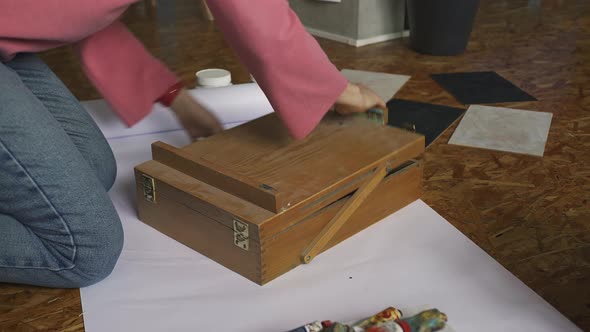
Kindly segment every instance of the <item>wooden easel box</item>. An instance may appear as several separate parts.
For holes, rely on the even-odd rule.
[[[145,223],[259,285],[265,284],[302,264],[301,254],[378,166],[387,163],[387,174],[320,252],[325,251],[419,198],[421,193],[422,165],[417,159],[424,151],[424,137],[409,131],[377,124],[363,117],[355,116],[343,116],[330,112],[306,139],[298,141],[291,139],[275,113],[267,115],[204,140],[178,148],[159,142],[152,143],[152,159],[135,167],[139,219]]]

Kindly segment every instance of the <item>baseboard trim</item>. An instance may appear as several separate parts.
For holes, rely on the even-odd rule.
[[[362,39],[356,39],[332,33],[317,29],[306,27],[306,29],[310,34],[314,36],[347,44],[352,46],[359,47],[382,42],[395,39],[409,36],[409,30],[393,33],[380,35],[373,37]]]

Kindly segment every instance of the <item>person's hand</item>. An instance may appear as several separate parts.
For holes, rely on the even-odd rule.
[[[349,83],[344,91],[335,102],[334,111],[344,115],[354,113],[361,113],[373,108],[379,108],[386,112],[387,108],[386,104],[375,92],[364,86],[359,84]]]
[[[192,140],[211,136],[223,130],[223,128],[220,122],[215,116],[196,101],[195,101],[185,89],[182,89],[181,91],[171,104],[171,108],[181,123]]]

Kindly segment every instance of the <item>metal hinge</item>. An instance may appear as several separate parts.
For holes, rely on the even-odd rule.
[[[154,179],[146,175],[142,175],[143,193],[144,199],[145,199],[150,202],[155,203],[156,201],[156,197],[155,184]]]
[[[249,231],[248,224],[238,220],[234,218],[233,222],[234,238],[234,244],[244,250],[249,251]]]

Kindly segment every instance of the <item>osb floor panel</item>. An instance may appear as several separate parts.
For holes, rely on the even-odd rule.
[[[337,67],[387,72],[413,76],[398,94],[398,98],[461,107],[452,97],[429,78],[429,74],[441,72],[494,70],[537,98],[538,102],[507,103],[499,106],[552,112],[554,115],[544,158],[539,158],[446,145],[456,125],[447,130],[425,153],[424,200],[513,273],[583,329],[590,331],[590,129],[590,1],[530,1],[541,5],[537,8],[523,0],[483,0],[467,54],[455,57],[434,57],[419,55],[409,50],[405,39],[357,49],[322,39],[321,44]],[[223,67],[232,71],[235,82],[247,82],[248,74],[225,44],[213,23],[204,20],[200,7],[195,0],[178,0],[170,3],[177,7],[157,10],[147,2],[132,6],[124,20],[153,53],[166,62],[185,79],[194,82],[194,71],[207,67]],[[54,290],[0,284],[0,331],[84,331],[78,290]],[[44,53],[44,58],[81,100],[99,97],[80,71],[77,61],[68,47]]]

